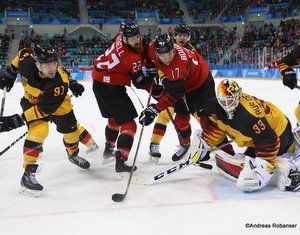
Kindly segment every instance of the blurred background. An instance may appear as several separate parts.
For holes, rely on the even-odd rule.
[[[216,77],[233,77],[280,78],[276,62],[287,53],[289,47],[298,42],[299,36],[300,0],[260,0],[256,1],[246,0],[163,0],[119,0],[115,1],[103,0],[25,0],[9,0],[0,2],[0,68],[8,64],[15,55],[20,47],[29,46],[33,43],[46,41],[54,45],[61,59],[61,64],[71,71],[74,78],[78,80],[91,80],[90,73],[94,60],[107,49],[119,30],[120,23],[127,19],[131,19],[137,23],[145,39],[150,40],[159,34],[165,33],[173,34],[173,30],[177,24],[187,23],[191,29],[191,41],[196,47],[198,51],[210,64],[212,73]]]

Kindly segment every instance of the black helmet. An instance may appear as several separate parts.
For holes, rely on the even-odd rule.
[[[120,26],[120,31],[122,34],[122,36],[127,37],[132,37],[136,35],[140,34],[139,28],[138,25],[131,21],[124,21],[126,22],[122,22]]]
[[[51,62],[58,61],[58,57],[57,54],[52,46],[48,43],[44,43],[36,45],[35,46],[33,50],[33,57],[37,62],[42,63],[47,63]]]
[[[187,34],[189,37],[191,33],[191,31],[188,25],[184,24],[180,24],[176,26],[174,30],[174,32],[175,36],[180,33],[181,34]]]
[[[174,48],[174,44],[172,39],[169,35],[165,33],[165,34],[160,35],[156,36],[155,45],[155,49],[156,53],[160,54],[169,52],[170,51]]]

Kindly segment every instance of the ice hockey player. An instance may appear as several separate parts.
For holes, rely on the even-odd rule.
[[[245,191],[253,191],[261,189],[268,185],[276,170],[278,171],[277,184],[278,188],[282,190],[297,191],[300,187],[300,176],[298,171],[300,164],[300,160],[297,153],[294,153],[295,147],[295,143],[290,122],[282,112],[273,104],[242,92],[241,88],[235,81],[226,79],[218,85],[216,98],[212,98],[206,103],[205,110],[209,118],[208,123],[202,132],[200,140],[211,148],[222,142],[227,135],[240,147],[247,147],[242,158],[230,155],[221,151],[215,155],[218,167],[225,176],[232,179],[237,179],[237,187]]]
[[[167,34],[163,34],[156,37],[155,41],[150,44],[148,50],[147,56],[148,54],[150,60],[155,63],[157,69],[163,72],[164,76],[161,80],[161,82],[165,88],[166,93],[159,99],[157,104],[151,104],[142,112],[139,118],[141,124],[144,120],[146,125],[150,125],[159,113],[168,108],[173,106],[176,114],[174,119],[175,124],[183,139],[182,142],[179,138],[180,146],[177,152],[172,156],[172,160],[175,161],[182,159],[188,150],[190,145],[191,128],[190,123],[190,114],[197,112],[198,116],[201,116],[201,124],[205,124],[205,117],[203,113],[203,109],[206,102],[210,97],[215,97],[215,92],[214,81],[209,69],[208,63],[197,53],[174,44],[173,40]]]
[[[120,32],[117,36],[113,44],[95,61],[92,73],[93,81],[93,91],[97,101],[100,112],[103,117],[108,119],[108,123],[105,129],[106,146],[103,155],[108,157],[115,155],[116,160],[115,169],[117,173],[126,172],[131,172],[132,168],[125,163],[128,159],[133,143],[137,127],[134,119],[138,115],[133,103],[127,93],[126,86],[131,86],[132,82],[137,88],[148,89],[151,87],[151,79],[144,79],[143,69],[144,63],[144,52],[142,40],[139,28],[134,22],[127,21],[120,24]],[[152,89],[153,96],[157,92],[158,95],[163,92],[162,87],[157,90]],[[116,146],[116,152],[112,152]],[[135,166],[132,170],[136,170]]]
[[[58,57],[53,47],[47,43],[36,45],[34,49],[26,48],[21,50],[13,60],[10,66],[7,66],[1,74],[1,89],[5,87],[9,92],[12,87],[19,71],[24,91],[24,96],[21,100],[21,106],[24,112],[20,115],[17,114],[0,118],[0,132],[8,131],[22,126],[26,124],[28,128],[28,134],[25,141],[23,150],[24,158],[23,166],[25,171],[21,180],[21,193],[36,196],[43,190],[43,186],[37,181],[36,176],[39,166],[37,163],[38,158],[43,146],[44,141],[48,135],[49,128],[47,123],[51,120],[57,127],[57,131],[63,134],[63,141],[67,152],[68,158],[72,163],[83,169],[89,169],[90,163],[78,155],[79,151],[78,145],[79,141],[80,132],[78,128],[78,123],[74,114],[70,96],[67,93],[69,88],[75,95],[81,95],[84,89],[81,85],[74,81],[70,83],[68,73],[58,64]],[[87,139],[90,136],[85,135]]]
[[[90,133],[88,132],[84,126],[82,126],[77,120],[77,127],[79,130],[80,135],[79,136],[79,141],[84,145],[87,147],[86,153],[89,154],[99,149],[99,147],[95,141],[92,137]],[[84,86],[80,84],[75,80],[72,77],[69,71],[65,70],[64,70],[68,76],[69,84],[69,88],[72,92],[72,94],[76,97],[81,96],[84,91]]]
[[[170,118],[166,110],[162,110],[158,115],[153,129],[150,146],[149,148],[150,150],[149,152],[152,157],[152,161],[154,162],[158,162],[158,160],[161,156],[160,149],[160,145],[161,141],[165,134],[167,127],[168,123],[170,122]],[[195,47],[188,41],[190,41],[191,31],[188,25],[184,24],[180,24],[175,27],[174,31],[174,35],[175,43],[190,50],[196,51]],[[170,114],[173,116],[174,114],[174,109],[173,107],[169,107]],[[195,112],[194,115],[198,121],[200,121],[197,112]],[[159,77],[163,77],[164,75],[160,70],[159,73]]]

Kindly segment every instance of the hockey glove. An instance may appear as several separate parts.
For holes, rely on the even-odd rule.
[[[165,90],[164,87],[156,84],[153,84],[152,91],[151,95],[152,95],[153,98],[157,101],[165,94]]]
[[[71,80],[69,84],[69,87],[75,97],[81,96],[84,91],[85,90],[83,85],[78,83],[76,80]]]
[[[145,89],[151,86],[151,79],[147,79],[144,75],[142,70],[140,70],[136,73],[130,73],[128,74],[131,79],[134,86],[139,89]]]
[[[15,81],[17,77],[17,73],[13,71],[11,67],[9,66],[6,67],[6,68],[0,71],[0,89],[4,89],[5,86],[8,93],[9,92],[13,86]]]
[[[283,77],[283,84],[291,89],[294,89],[297,83],[296,73],[293,68],[288,68],[284,70],[281,73]]]
[[[155,82],[157,82],[156,78],[158,77],[158,69],[154,66],[150,66],[152,67],[146,67],[145,74],[146,72],[145,76],[149,79],[154,79]]]
[[[24,121],[22,119],[18,114],[14,114],[14,115],[4,117],[0,117],[0,132],[7,132],[13,129],[15,129],[24,125]]]
[[[241,171],[236,184],[237,187],[244,191],[253,191],[258,190],[264,187],[269,183],[271,179],[274,174],[274,166],[265,160],[258,157],[254,158],[249,157],[245,155],[245,162],[243,170]]]
[[[181,79],[175,81],[171,81],[169,80],[165,77],[161,78],[161,80],[162,85],[165,87],[166,92],[167,92],[171,95],[175,97],[180,97],[180,98],[184,96],[185,94],[185,86],[184,81],[185,80]]]
[[[139,123],[142,124],[144,123],[145,126],[147,126],[151,124],[154,120],[157,115],[159,114],[159,112],[156,108],[156,105],[154,104],[150,104],[146,109],[142,111],[139,117]]]

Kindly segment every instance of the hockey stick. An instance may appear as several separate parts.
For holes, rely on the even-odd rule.
[[[127,184],[126,190],[125,193],[121,194],[122,193],[116,193],[112,195],[112,200],[115,202],[122,202],[125,198],[128,192],[132,178],[134,170],[137,157],[141,142],[141,141],[143,134],[145,125],[145,121],[144,119],[141,129],[137,146],[134,158],[133,163],[130,174]],[[146,107],[147,106],[148,107],[150,103],[152,91],[153,84],[151,84],[151,88],[150,89],[148,98]]]
[[[169,109],[170,108],[166,108],[166,113],[167,111],[168,116],[172,123],[179,139],[182,145],[183,144],[184,146],[184,140],[176,124],[175,123],[174,119]]]
[[[195,163],[199,156],[199,152],[196,152],[194,155],[190,154],[189,158],[184,162],[183,162],[164,171],[144,181],[144,185],[151,185],[170,175],[183,169],[194,163]],[[209,151],[211,152],[210,153],[221,149],[226,146],[232,143],[234,141],[232,140],[228,141],[228,142],[218,146]],[[139,181],[142,182],[142,180]],[[209,164],[204,164],[207,165]],[[209,166],[211,166],[210,164]]]
[[[144,107],[140,99],[133,88],[131,87],[130,87],[132,91],[133,91],[139,102],[142,108],[144,109]]]
[[[3,117],[4,112],[4,108],[6,97],[7,90],[6,87],[4,87],[3,92],[3,94],[1,104],[0,117]]]
[[[12,147],[19,141],[24,137],[26,136],[28,132],[26,131],[24,134],[19,137],[13,142],[3,150],[0,152],[0,157],[2,155]]]

